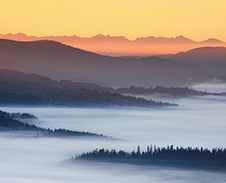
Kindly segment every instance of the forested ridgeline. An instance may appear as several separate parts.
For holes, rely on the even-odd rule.
[[[180,147],[173,147],[173,145],[165,147],[160,148],[152,145],[147,147],[147,150],[142,152],[140,150],[140,146],[138,146],[137,151],[133,151],[129,153],[122,150],[118,151],[114,150],[102,149],[97,149],[91,152],[81,154],[71,158],[70,161],[81,160],[91,160],[113,162],[122,163],[126,163],[142,165],[155,165],[172,166],[188,168],[196,168],[207,169],[226,170],[226,148],[219,148],[207,149],[202,147],[198,148],[186,147],[188,148]]]
[[[74,91],[70,90],[66,91],[57,91],[41,93],[12,93],[4,91],[0,91],[0,103],[7,105],[30,105],[35,106],[39,105],[44,106],[58,106],[81,107],[104,107],[109,106],[109,107],[113,106],[126,107],[152,107],[156,108],[159,107],[174,106],[178,106],[177,104],[151,100],[147,100],[143,98],[138,98],[130,96],[125,96],[121,94],[102,91],[92,90],[81,89]]]
[[[133,86],[131,86],[127,88],[125,87],[116,89],[117,92],[126,94],[145,95],[162,94],[166,94],[178,97],[182,97],[197,96],[205,96],[209,95],[220,96],[226,96],[226,92],[218,93],[209,92],[205,91],[199,91],[191,88],[185,87],[172,87],[157,86],[154,88],[150,87],[150,88],[139,87]]]
[[[110,138],[111,137],[104,136],[101,134],[92,133],[86,132],[75,131],[64,129],[53,129],[37,127],[36,125],[25,123],[17,119],[29,118],[34,119],[32,118],[36,118],[36,117],[30,114],[26,113],[8,113],[0,110],[0,132],[7,131],[17,131],[15,132],[24,131],[31,131],[35,132],[37,137],[58,137],[77,136],[98,137]]]
[[[80,107],[104,107],[108,106],[110,107],[114,106],[121,107],[153,107],[178,106],[178,105],[165,102],[151,100],[147,100],[143,98],[139,98],[131,96],[126,96],[118,92],[114,89],[109,87],[101,86],[92,83],[80,82],[73,82],[69,80],[63,80],[59,81],[53,80],[44,76],[39,75],[35,74],[26,74],[21,72],[10,70],[4,69],[0,69],[0,103],[6,105],[30,105],[35,106],[39,105],[44,106],[57,106]]]

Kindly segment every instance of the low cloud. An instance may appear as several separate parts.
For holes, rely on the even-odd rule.
[[[83,183],[116,183],[123,183],[127,182],[132,183],[147,183],[151,182],[166,183],[188,183],[192,182],[203,183],[210,183],[214,182],[221,183],[226,183],[226,175],[219,173],[203,171],[195,171],[183,170],[145,166],[146,167],[116,164],[80,163],[76,163],[72,165],[61,166],[60,162],[73,156],[99,148],[115,149],[118,150],[122,149],[129,152],[136,149],[137,145],[141,145],[141,151],[146,150],[146,146],[152,144],[162,147],[167,145],[201,147],[211,148],[220,147],[224,148],[226,146],[225,121],[226,115],[225,113],[226,103],[218,100],[188,99],[177,99],[180,106],[184,105],[186,107],[179,107],[175,109],[166,109],[158,110],[150,109],[96,108],[63,108],[1,107],[2,110],[9,112],[27,112],[33,114],[43,121],[36,124],[45,128],[62,128],[99,133],[123,139],[123,141],[112,141],[88,139],[68,138],[18,138],[10,137],[1,133],[0,138],[0,169],[0,182],[15,183],[24,183],[28,182],[37,183],[72,183],[76,182]]]
[[[211,92],[217,93],[226,92],[226,83],[225,83],[220,80],[214,78],[214,79],[211,80],[207,82],[193,85],[192,88],[196,90],[202,91]]]

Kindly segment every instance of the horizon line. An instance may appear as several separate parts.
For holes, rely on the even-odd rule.
[[[197,41],[187,37],[183,36],[182,34],[174,37],[155,36],[149,35],[151,36],[143,36],[137,37],[134,39],[130,39],[125,36],[122,35],[118,36],[107,34],[105,34],[99,33],[89,37],[79,36],[75,34],[71,35],[61,34],[63,35],[47,35],[41,36],[33,35],[29,35],[25,33],[21,32],[16,32],[18,33],[0,33],[0,35],[5,36],[10,35],[14,36],[19,35],[23,35],[27,37],[34,37],[38,38],[47,37],[76,37],[86,39],[90,39],[98,36],[102,36],[106,38],[106,37],[113,38],[122,38],[128,41],[136,41],[138,39],[145,39],[149,38],[158,39],[164,38],[162,39],[176,39],[181,37],[194,42],[197,43],[201,43],[205,41],[211,40],[216,40],[221,42],[225,44],[226,44],[223,40],[217,38],[211,37],[207,38],[202,41]]]

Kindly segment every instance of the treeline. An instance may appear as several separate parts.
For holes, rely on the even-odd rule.
[[[12,114],[4,112],[5,111],[0,111],[0,131],[12,130],[16,130],[16,131],[20,130],[31,131],[39,131],[42,129],[38,127],[37,126],[21,122],[21,121],[14,119],[15,115],[15,114],[12,113]],[[20,117],[22,115],[21,113]]]
[[[189,147],[185,148],[181,147],[176,147],[174,148],[172,144],[171,146],[163,147],[162,148],[154,146],[148,146],[146,151],[140,152],[140,146],[138,146],[137,151],[133,151],[129,153],[121,150],[120,151],[104,149],[97,149],[91,152],[81,154],[81,155],[71,158],[70,161],[74,161],[79,159],[86,160],[92,160],[112,162],[129,163],[133,164],[148,165],[161,165],[165,166],[188,167],[193,168],[218,169],[226,169],[226,148],[214,148],[210,150],[202,147],[200,148],[195,148]]]
[[[120,93],[133,94],[143,95],[148,94],[157,94],[155,93],[162,94],[168,94],[176,96],[183,96],[181,97],[190,96],[200,96],[211,95],[222,96],[226,96],[226,92],[220,93],[213,93],[205,91],[199,91],[186,87],[169,87],[157,86],[154,88],[150,87],[150,88],[139,87],[133,86],[128,87],[130,88],[119,88],[115,90]]]
[[[19,114],[21,113],[12,113],[12,114],[4,112],[5,111],[0,111],[0,132],[3,131],[32,131],[36,132],[36,136],[46,136],[50,137],[65,136],[85,136],[100,137],[104,137],[109,138],[100,134],[85,132],[75,131],[63,129],[53,129],[53,130],[48,128],[48,129],[35,126],[30,124],[24,123],[14,118],[16,114],[16,118],[17,117],[19,116],[22,117],[29,116],[27,117],[32,117],[34,116],[27,113]]]
[[[101,91],[85,89],[79,89],[77,90],[58,90],[49,92],[29,93],[12,93],[5,91],[0,91],[0,103],[4,104],[21,105],[44,105],[67,106],[116,106],[141,107],[145,107],[178,106],[175,104],[167,103],[156,101],[150,100],[146,100],[142,98],[138,98],[130,96],[125,96],[121,94],[117,93],[112,93],[108,91]]]

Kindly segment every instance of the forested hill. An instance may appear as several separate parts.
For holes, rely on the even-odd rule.
[[[111,88],[97,85],[97,84],[86,82],[73,82],[69,80],[64,80],[56,81],[44,76],[32,73],[30,74],[25,73],[7,69],[0,69],[0,83],[1,87],[0,90],[8,92],[13,93],[15,92],[20,94],[23,93],[33,93],[58,91],[67,90],[75,90],[84,89],[88,90],[107,91],[111,91]]]
[[[150,100],[146,100],[142,98],[138,98],[130,96],[125,96],[121,94],[117,93],[105,92],[100,92],[100,91],[80,89],[75,91],[67,90],[69,91],[57,91],[41,93],[31,94],[33,93],[21,93],[23,94],[5,92],[0,90],[0,103],[7,105],[16,105],[47,106],[57,106],[78,107],[141,107],[156,108],[170,106],[178,106],[178,105],[165,102]]]
[[[213,95],[218,96],[226,96],[226,92],[220,93],[214,93],[205,91],[199,91],[186,87],[168,87],[158,86],[154,88],[150,87],[150,88],[139,87],[131,86],[128,88],[119,88],[115,90],[118,92],[124,94],[128,94],[143,95],[162,94],[168,94],[174,96],[180,97],[199,96]]]
[[[89,160],[109,162],[125,163],[141,165],[153,165],[168,166],[182,168],[193,168],[215,170],[222,170],[226,171],[226,149],[219,148],[215,148],[211,150],[202,148],[193,148],[189,147],[185,148],[181,147],[174,148],[173,145],[161,148],[154,146],[148,146],[146,151],[142,152],[141,153],[139,145],[137,151],[133,151],[130,153],[120,150],[121,151],[102,149],[97,149],[91,152],[85,153],[75,157],[73,157],[68,161],[72,162],[78,160]]]
[[[68,80],[58,81],[54,81],[49,78],[35,74],[27,74],[15,71],[3,69],[0,69],[0,104],[23,105],[41,105],[68,106],[73,107],[77,106],[92,107],[113,106],[146,107],[177,106],[174,104],[160,102],[127,96],[121,94],[108,87],[105,87],[90,83],[72,82]]]
[[[53,129],[55,130],[38,127],[37,126],[26,123],[24,123],[19,120],[16,119],[21,118],[34,118],[34,116],[26,113],[21,114],[19,113],[10,113],[4,112],[0,110],[0,132],[14,131],[16,132],[25,131],[30,132],[34,132],[34,136],[37,137],[95,137],[110,138],[106,136],[101,135],[103,134],[98,134],[86,132],[75,131],[63,129]]]

